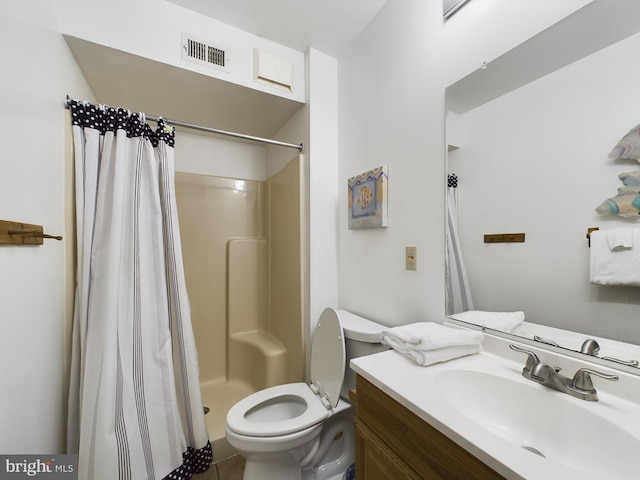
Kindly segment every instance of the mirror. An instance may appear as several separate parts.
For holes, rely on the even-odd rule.
[[[586,339],[596,339],[600,346],[596,362],[640,374],[640,368],[628,367],[615,360],[640,360],[640,287],[596,286],[589,282],[590,249],[586,235],[588,228],[610,229],[625,226],[640,226],[639,220],[595,213],[595,209],[622,186],[618,174],[640,169],[636,160],[610,160],[608,154],[622,137],[640,122],[640,96],[636,93],[640,66],[634,60],[640,45],[640,2],[595,0],[545,31],[447,88],[447,172],[458,177],[450,217],[457,226],[459,244],[449,250],[462,251],[473,305],[448,308],[451,315],[466,310],[497,312],[524,312],[525,322],[509,333],[536,340],[538,345],[557,344],[559,348],[580,352]],[[524,233],[524,242],[484,243],[484,235]],[[448,262],[448,277],[456,277],[456,269]]]

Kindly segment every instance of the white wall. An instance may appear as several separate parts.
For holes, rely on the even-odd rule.
[[[312,49],[308,54],[307,66],[308,86],[308,100],[310,121],[309,156],[309,182],[310,208],[309,213],[310,303],[309,307],[312,331],[325,307],[337,307],[339,287],[337,280],[339,256],[337,241],[338,228],[336,221],[338,207],[339,185],[336,181],[338,174],[338,88],[337,61],[323,53]]]
[[[181,131],[176,131],[175,171],[249,180],[263,181],[267,179],[267,155],[265,146],[251,143],[227,140],[211,136],[188,133]]]
[[[462,245],[476,309],[494,311],[524,310],[527,321],[640,344],[640,326],[637,320],[637,288],[597,287],[589,284],[589,249],[585,235],[588,227],[610,228],[637,225],[637,219],[598,215],[594,209],[607,198],[615,196],[622,183],[618,178],[619,173],[640,170],[636,160],[612,161],[606,156],[620,138],[640,121],[640,101],[637,92],[638,65],[624,60],[633,57],[640,47],[640,33],[458,117],[457,126],[462,132],[458,149],[449,154],[449,168],[459,176],[459,217]],[[482,241],[485,233],[526,232],[526,243],[486,245]],[[625,66],[625,75],[619,74],[622,62]]]
[[[506,2],[498,0],[473,0],[447,21],[443,22],[441,2],[426,2],[422,0],[390,0],[339,63],[340,164],[339,173],[339,258],[340,306],[389,325],[422,320],[442,320],[444,316],[444,120],[444,90],[446,86],[510,49],[588,2],[584,0],[558,2],[554,0]],[[380,165],[389,165],[389,225],[386,229],[366,230],[347,230],[346,179]],[[418,272],[406,271],[404,267],[404,245],[418,245]]]
[[[67,349],[68,313],[65,309],[65,252],[74,239],[65,235],[65,131],[70,123],[63,106],[66,93],[88,98],[92,95],[59,33],[59,6],[48,0],[4,0],[0,14],[0,29],[4,40],[0,45],[0,55],[3,60],[3,78],[0,84],[0,141],[3,146],[0,165],[0,219],[44,225],[45,232],[65,236],[64,241],[46,240],[44,246],[34,247],[0,246],[0,377],[2,384],[0,399],[0,453],[53,453],[65,451],[64,431],[66,415]]]

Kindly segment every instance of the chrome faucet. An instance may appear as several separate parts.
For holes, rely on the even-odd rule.
[[[560,369],[543,363],[539,359],[537,355],[533,352],[511,344],[510,348],[515,351],[527,354],[528,356],[526,364],[522,371],[523,377],[550,388],[586,401],[597,401],[598,397],[597,392],[593,385],[591,375],[595,375],[608,380],[616,381],[620,378],[615,375],[610,375],[586,368],[582,368],[577,371],[572,379],[564,376],[559,373]]]

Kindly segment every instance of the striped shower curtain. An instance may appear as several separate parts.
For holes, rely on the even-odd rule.
[[[174,131],[160,120],[155,131],[145,122],[144,115],[72,100],[68,103],[72,114],[74,142],[77,239],[77,279],[74,318],[68,432],[68,452],[79,453],[78,478],[85,480],[132,480],[187,479],[208,467],[212,458],[200,392],[197,359],[183,269],[174,187]]]
[[[473,309],[473,302],[465,268],[461,247],[459,239],[457,217],[457,176],[454,174],[450,174],[447,180],[447,203],[446,208],[447,212],[445,265],[445,272],[446,280],[445,284],[446,294],[446,314],[451,315],[455,313],[459,313]]]

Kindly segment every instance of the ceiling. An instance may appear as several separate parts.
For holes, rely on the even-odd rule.
[[[385,4],[388,0],[168,0],[173,3],[205,15],[248,32],[305,53],[311,47],[336,58],[341,55]]]

